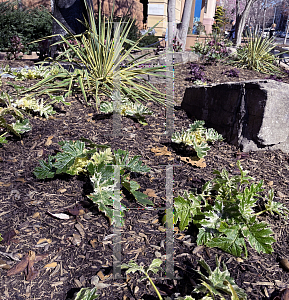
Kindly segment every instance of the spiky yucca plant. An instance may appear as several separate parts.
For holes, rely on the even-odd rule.
[[[273,43],[273,38],[269,39],[263,37],[255,33],[248,39],[248,41],[245,46],[239,47],[237,50],[237,58],[232,64],[239,67],[254,70],[263,73],[267,74],[271,74],[282,73],[281,69],[280,69],[276,63],[276,59],[275,55],[271,53],[275,46]]]
[[[29,90],[39,93],[65,92],[67,97],[73,93],[82,93],[87,104],[89,94],[95,96],[95,105],[97,110],[100,102],[100,96],[103,95],[110,97],[114,92],[119,92],[121,96],[128,97],[134,101],[138,102],[143,101],[154,101],[164,105],[169,105],[171,101],[165,100],[165,95],[159,91],[143,78],[144,75],[165,76],[157,72],[167,71],[161,66],[145,66],[155,58],[151,56],[146,59],[144,54],[137,57],[132,57],[132,52],[139,49],[138,44],[143,37],[134,42],[127,38],[132,24],[127,22],[113,23],[113,13],[107,20],[104,15],[103,17],[99,9],[98,21],[96,21],[92,8],[86,4],[87,13],[88,19],[84,23],[87,29],[85,33],[78,35],[74,35],[63,25],[59,21],[55,19],[58,24],[66,31],[67,37],[61,36],[61,42],[67,50],[58,56],[56,61],[69,63],[72,67],[74,71],[70,72],[62,68],[58,74],[52,75],[39,82]]]

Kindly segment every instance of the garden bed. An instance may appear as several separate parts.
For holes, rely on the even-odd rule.
[[[31,118],[32,130],[20,138],[12,137],[8,138],[9,142],[0,149],[0,180],[1,192],[0,215],[0,232],[7,240],[0,243],[0,252],[24,254],[31,251],[48,256],[34,265],[41,273],[32,281],[25,281],[23,273],[8,277],[5,270],[1,268],[0,283],[0,291],[3,299],[55,299],[60,300],[68,299],[78,287],[92,287],[91,278],[97,274],[101,282],[108,285],[98,291],[99,299],[157,299],[153,290],[146,286],[146,281],[138,282],[139,273],[131,274],[125,279],[114,280],[112,276],[113,268],[113,227],[86,197],[92,191],[87,177],[81,176],[58,175],[55,179],[37,180],[32,172],[39,165],[38,161],[56,153],[60,150],[58,142],[65,140],[77,140],[83,137],[91,140],[97,144],[109,144],[113,150],[120,149],[129,151],[130,155],[140,155],[143,162],[152,169],[144,175],[132,175],[141,186],[140,191],[148,193],[156,208],[165,206],[166,165],[174,163],[174,193],[185,190],[200,189],[204,183],[213,178],[212,170],[225,168],[233,175],[238,174],[237,159],[241,158],[242,167],[258,181],[264,180],[264,195],[273,187],[278,201],[286,204],[288,200],[289,168],[288,156],[280,151],[262,151],[239,155],[238,149],[224,142],[215,142],[205,158],[206,167],[200,169],[183,162],[180,158],[190,155],[173,145],[165,135],[165,109],[150,103],[149,107],[155,114],[146,118],[148,125],[143,126],[128,118],[122,118],[123,137],[112,137],[112,116],[95,113],[91,107],[85,107],[74,97],[66,100],[71,101],[71,106],[56,105],[57,114],[47,120],[36,116]],[[175,226],[174,237],[174,252],[175,277],[183,279],[167,280],[164,272],[152,277],[163,296],[170,296],[177,292],[182,296],[191,294],[198,279],[196,272],[199,260],[204,259],[213,270],[215,266],[215,254],[226,264],[231,275],[239,286],[247,293],[249,299],[266,299],[286,287],[289,279],[288,273],[280,267],[279,258],[288,258],[288,222],[276,215],[265,214],[261,219],[269,223],[273,231],[275,240],[273,254],[259,254],[249,246],[248,260],[237,258],[218,249],[196,245],[196,230],[192,225],[189,230],[182,233]],[[145,210],[126,194],[123,202],[129,209],[125,214],[125,224],[122,230],[122,260],[126,263],[131,259],[148,266],[154,258],[159,257],[164,261],[163,268],[165,268],[165,229],[161,222],[163,210]],[[253,71],[241,70],[238,78],[230,78],[223,74],[231,66],[206,66],[205,75],[210,82],[240,81],[268,77]],[[193,84],[185,80],[189,76],[187,66],[176,66],[175,81],[175,98],[179,106],[186,87]],[[192,123],[182,110],[175,110],[175,126],[178,131]],[[55,218],[49,213],[67,213],[78,204],[78,210],[83,210],[84,215],[74,216],[70,213],[68,221]],[[26,62],[11,62],[11,67],[30,65],[34,64]],[[0,254],[0,259],[12,266],[17,264]],[[8,80],[3,79],[2,91],[8,88]],[[156,147],[163,148],[157,156],[151,149]],[[79,244],[72,239],[77,235],[82,238]],[[42,268],[49,263],[54,263],[51,268]],[[158,87],[165,92],[165,84]],[[16,234],[12,237],[14,229]]]

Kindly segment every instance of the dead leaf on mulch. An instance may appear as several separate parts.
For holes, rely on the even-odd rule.
[[[173,154],[169,151],[168,151],[166,146],[165,146],[161,148],[159,147],[151,148],[150,150],[155,153],[156,156],[165,155],[170,156]]]
[[[203,158],[199,159],[199,158],[195,156],[196,157],[181,157],[180,160],[190,164],[197,167],[201,168],[205,168],[206,166],[205,159]]]
[[[55,268],[57,266],[57,262],[53,262],[51,263],[50,263],[44,266],[43,268]]]
[[[47,139],[46,144],[45,142],[45,146],[50,146],[52,143],[53,136],[49,136]]]
[[[24,271],[26,278],[27,281],[30,281],[34,279],[38,276],[39,272],[37,269],[34,269],[34,263],[35,263],[42,260],[48,256],[48,254],[38,255],[36,255],[34,251],[30,251],[25,255],[22,260],[13,267],[7,272],[7,276],[11,276],[15,275]]]
[[[45,242],[50,244],[52,241],[51,239],[43,238],[41,238],[37,243],[37,245],[41,244]]]
[[[153,197],[158,198],[158,196],[156,195],[154,190],[152,189],[146,189],[143,193],[147,195],[149,197]]]

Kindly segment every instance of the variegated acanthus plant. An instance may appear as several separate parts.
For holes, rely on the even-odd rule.
[[[206,156],[208,151],[210,148],[207,142],[211,142],[219,140],[223,140],[222,135],[218,134],[218,132],[212,128],[207,129],[204,127],[205,121],[198,120],[191,124],[187,130],[182,129],[182,131],[173,133],[171,138],[172,142],[179,144],[183,144],[192,147],[197,154],[198,158],[202,158]]]
[[[57,174],[65,173],[72,175],[76,175],[83,173],[89,176],[94,191],[88,196],[109,219],[110,223],[115,223],[114,216],[113,202],[116,198],[121,199],[122,195],[115,194],[116,183],[114,177],[115,167],[119,168],[119,172],[121,180],[120,182],[122,187],[132,194],[138,203],[144,206],[148,205],[152,206],[153,204],[148,198],[148,196],[139,191],[140,185],[135,181],[129,179],[129,172],[147,172],[151,169],[140,162],[140,156],[129,157],[128,151],[117,149],[113,154],[108,145],[97,145],[86,139],[83,141],[67,141],[59,142],[63,150],[54,156],[49,156],[47,162],[40,160],[40,167],[35,168],[34,174],[39,179],[52,178]],[[125,206],[120,203],[119,212],[121,217],[124,216]],[[104,151],[97,149],[104,148]],[[123,217],[120,221],[123,223]],[[85,141],[87,142],[87,148]]]

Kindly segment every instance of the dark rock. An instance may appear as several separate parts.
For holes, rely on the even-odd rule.
[[[228,142],[241,147],[242,151],[246,152],[263,149],[279,149],[289,153],[289,85],[285,83],[279,82],[272,80],[256,80],[250,81],[208,85],[206,86],[193,86],[186,89],[183,101],[181,107],[187,112],[188,116],[196,119],[205,120],[208,127],[212,127],[218,131]]]

